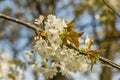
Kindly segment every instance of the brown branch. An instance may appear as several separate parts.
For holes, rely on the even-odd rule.
[[[10,21],[15,22],[19,24],[23,25],[36,31],[42,31],[40,28],[35,25],[29,23],[15,18],[13,18],[3,14],[0,14],[0,18],[2,18]]]
[[[119,65],[112,61],[108,59],[101,56],[99,56],[99,60],[105,63],[106,64],[107,64],[119,70],[120,70],[120,65]],[[66,46],[79,52],[79,54],[81,54],[87,56],[87,54],[80,52],[79,49],[78,49],[75,47],[69,44],[66,45]]]
[[[101,56],[99,56],[99,60],[102,61],[107,64],[111,66],[120,70],[120,65],[119,65],[112,61],[108,59]]]
[[[34,25],[23,21],[21,21],[18,19],[13,18],[5,15],[4,14],[0,14],[0,18],[6,19],[12,21],[23,25],[36,31],[43,31],[41,29]],[[120,70],[120,65],[119,65],[112,61],[108,59],[101,56],[99,56],[99,60],[117,69]],[[66,46],[77,51],[81,54],[87,56],[87,54],[85,54],[79,51],[80,50],[75,47],[69,44],[66,44]]]
[[[120,16],[120,14],[115,11],[117,10],[113,9],[115,8],[111,6],[107,0],[103,0],[103,1],[107,7],[111,9],[119,18]]]

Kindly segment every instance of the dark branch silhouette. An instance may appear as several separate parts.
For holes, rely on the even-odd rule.
[[[114,8],[114,7],[111,6],[107,0],[103,0],[103,1],[107,7],[111,9],[119,18],[120,16],[120,14],[117,12],[116,11]]]

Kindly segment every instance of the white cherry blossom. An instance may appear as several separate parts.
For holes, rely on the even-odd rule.
[[[73,49],[69,49],[67,46],[63,45],[63,47],[61,47],[62,41],[61,36],[60,38],[60,33],[61,35],[64,31],[66,27],[67,29],[67,24],[65,20],[63,19],[56,18],[54,15],[48,15],[44,23],[43,22],[45,29],[46,34],[47,32],[47,40],[45,40],[41,38],[35,43],[34,48],[34,52],[35,52],[39,53],[42,58],[43,61],[45,65],[49,66],[47,67],[41,67],[40,71],[47,77],[45,78],[51,78],[59,72],[61,72],[61,74],[67,76],[67,75],[71,75],[71,73],[76,72],[78,71],[83,72],[87,71],[89,69],[88,66],[89,65],[87,61],[87,58],[85,56],[81,55],[77,51]],[[91,39],[87,36],[85,40],[85,42],[83,39],[79,38],[79,45],[80,43],[79,49],[82,50],[86,50],[88,47],[90,43],[90,41]],[[51,61],[51,65],[48,65],[47,61],[51,60],[49,61]],[[59,67],[59,71],[58,69]],[[47,62],[44,62],[45,61]]]

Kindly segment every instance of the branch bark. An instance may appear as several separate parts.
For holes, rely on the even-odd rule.
[[[111,9],[119,18],[120,16],[120,14],[117,12],[116,11],[114,8],[115,7],[111,7],[113,6],[109,4],[108,0],[103,0],[103,1],[107,7]]]
[[[0,18],[5,19],[10,21],[15,22],[19,24],[23,25],[36,31],[42,31],[40,28],[35,25],[32,24],[18,19],[14,18],[11,17],[3,14],[0,14]]]
[[[32,24],[22,21],[18,19],[13,18],[3,14],[0,14],[0,18],[4,19],[15,22],[19,24],[21,24],[36,31],[38,31],[42,32],[42,30],[38,27]],[[112,61],[108,59],[101,56],[99,56],[99,60],[117,69],[120,70],[120,65],[119,65]],[[87,56],[87,54],[82,53],[79,51],[80,50],[75,47],[69,44],[66,45],[66,46],[73,49],[77,51],[81,54]]]

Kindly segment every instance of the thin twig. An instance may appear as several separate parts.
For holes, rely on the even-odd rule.
[[[23,25],[36,31],[39,31],[37,30],[41,31],[43,30],[41,30],[36,26],[32,24],[24,22],[25,21],[21,21],[18,19],[13,18],[2,14],[0,14],[0,18],[6,19],[12,21]],[[119,65],[112,61],[108,59],[101,56],[99,56],[99,60],[117,69],[120,70],[120,65]],[[77,51],[81,54],[87,56],[87,54],[85,54],[79,51],[80,50],[75,47],[69,44],[66,44],[66,46]]]
[[[99,56],[99,60],[115,68],[119,70],[120,70],[120,65],[119,65],[112,61],[108,59],[101,56]],[[66,46],[79,52],[79,54],[81,54],[87,56],[87,54],[80,52],[79,49],[78,49],[75,47],[69,44],[66,45]]]
[[[35,25],[29,23],[15,18],[13,18],[9,16],[2,14],[0,14],[0,18],[2,18],[10,21],[15,22],[19,24],[23,25],[36,31],[42,31],[40,28]]]
[[[112,61],[108,59],[101,56],[99,56],[99,60],[102,61],[107,64],[112,66],[112,67],[116,68],[120,70],[120,65],[119,65]]]
[[[119,18],[120,16],[120,14],[117,12],[116,11],[114,8],[114,7],[111,6],[107,0],[103,0],[103,1],[107,7],[111,9]]]

